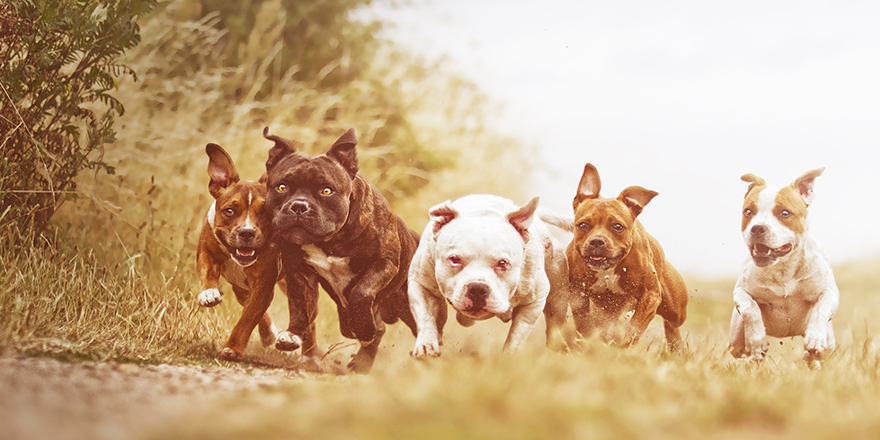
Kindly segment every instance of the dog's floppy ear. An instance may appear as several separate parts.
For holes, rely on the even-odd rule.
[[[618,197],[618,199],[631,209],[635,218],[642,212],[644,208],[653,198],[659,194],[658,192],[638,186],[630,186],[623,190]]]
[[[815,195],[813,190],[815,178],[819,176],[823,173],[825,168],[824,167],[812,170],[805,173],[796,179],[791,185],[793,187],[797,190],[807,204],[810,205],[814,199]]]
[[[758,187],[763,187],[767,185],[764,179],[757,176],[751,173],[748,173],[740,177],[742,181],[750,183],[745,196],[747,196],[751,192],[753,188]]]
[[[433,233],[436,235],[441,229],[444,226],[456,218],[460,214],[452,205],[450,200],[447,200],[437,205],[436,205],[429,209],[429,215],[433,222]]]
[[[230,156],[218,145],[210,142],[206,147],[206,152],[209,158],[208,170],[208,174],[210,178],[209,187],[209,192],[215,199],[221,195],[228,187],[237,183],[240,179],[233,162]]]
[[[529,238],[528,229],[531,225],[540,200],[540,197],[534,197],[525,205],[519,209],[508,214],[507,218],[510,223],[522,237],[524,241],[528,242]]]
[[[357,140],[355,134],[354,129],[350,128],[334,143],[326,154],[335,160],[348,172],[352,179],[355,177],[359,170],[359,166],[356,151]]]
[[[577,193],[573,202],[573,207],[575,211],[582,201],[589,198],[598,198],[601,187],[601,183],[597,169],[591,163],[587,163],[584,168],[584,170],[578,186]]]
[[[267,171],[271,170],[284,157],[297,151],[294,142],[276,135],[268,135],[269,128],[267,125],[263,131],[263,137],[271,141],[275,142],[275,144],[269,151],[266,166]]]

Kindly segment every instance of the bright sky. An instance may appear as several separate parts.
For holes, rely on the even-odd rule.
[[[368,13],[395,24],[382,34],[412,53],[433,61],[446,54],[450,70],[474,82],[506,110],[497,127],[537,146],[553,173],[540,175],[535,192],[546,206],[567,214],[585,162],[596,164],[603,181],[603,197],[616,196],[625,186],[640,185],[660,192],[639,219],[662,244],[669,260],[682,272],[702,277],[735,276],[748,256],[739,229],[742,198],[748,185],[738,178],[751,171],[773,184],[787,184],[808,169],[828,167],[816,183],[816,198],[810,210],[811,228],[833,263],[838,264],[880,254],[880,200],[874,187],[880,142],[880,2],[754,1],[720,2],[694,1],[544,1],[436,0],[395,9],[376,3]]]

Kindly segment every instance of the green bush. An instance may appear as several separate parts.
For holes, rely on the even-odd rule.
[[[0,173],[0,213],[6,214],[0,220],[20,227],[29,226],[36,232],[42,231],[70,190],[75,189],[75,177],[84,169],[103,170],[112,173],[113,169],[102,161],[104,145],[114,141],[113,118],[124,113],[123,104],[109,93],[118,87],[117,78],[124,75],[134,76],[134,71],[116,61],[124,52],[140,42],[137,18],[151,10],[157,0],[14,0],[0,3],[0,132],[0,156],[6,160]]]

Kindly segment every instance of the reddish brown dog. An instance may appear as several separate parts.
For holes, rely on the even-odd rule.
[[[272,243],[273,233],[271,214],[264,209],[266,195],[265,174],[259,182],[241,181],[230,156],[219,145],[207,144],[206,152],[209,157],[208,173],[210,178],[209,190],[215,201],[211,206],[203,223],[197,249],[197,266],[201,291],[198,298],[200,306],[212,307],[222,302],[222,294],[219,289],[219,278],[221,274],[230,284],[237,300],[243,307],[243,311],[228,340],[218,355],[223,360],[240,361],[245,347],[255,326],[259,325],[259,332],[262,344],[267,347],[275,342],[277,330],[266,312],[274,296],[274,287],[279,276],[279,258],[277,246]]]
[[[571,305],[576,328],[582,336],[587,337],[597,330],[605,341],[627,346],[636,343],[655,315],[660,315],[664,320],[665,335],[668,346],[673,349],[681,344],[679,328],[685,320],[688,292],[682,277],[666,259],[663,251],[657,240],[648,234],[636,218],[644,208],[658,193],[638,186],[631,186],[623,190],[616,199],[599,197],[601,182],[596,168],[588,163],[585,167],[573,204],[575,212],[574,227],[575,236],[566,251],[571,287]]]

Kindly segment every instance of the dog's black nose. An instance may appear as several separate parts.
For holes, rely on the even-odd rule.
[[[765,225],[754,225],[751,229],[751,235],[756,236],[762,236],[766,234],[769,228]]]
[[[309,211],[310,207],[308,203],[304,201],[295,201],[290,205],[290,210],[297,214],[303,214]]]
[[[253,229],[247,228],[249,229],[240,229],[238,233],[238,234],[241,239],[248,240],[253,240],[256,236],[256,231]]]
[[[589,246],[593,248],[601,248],[605,247],[606,243],[605,239],[601,237],[593,237],[595,238],[591,238],[588,242]]]

